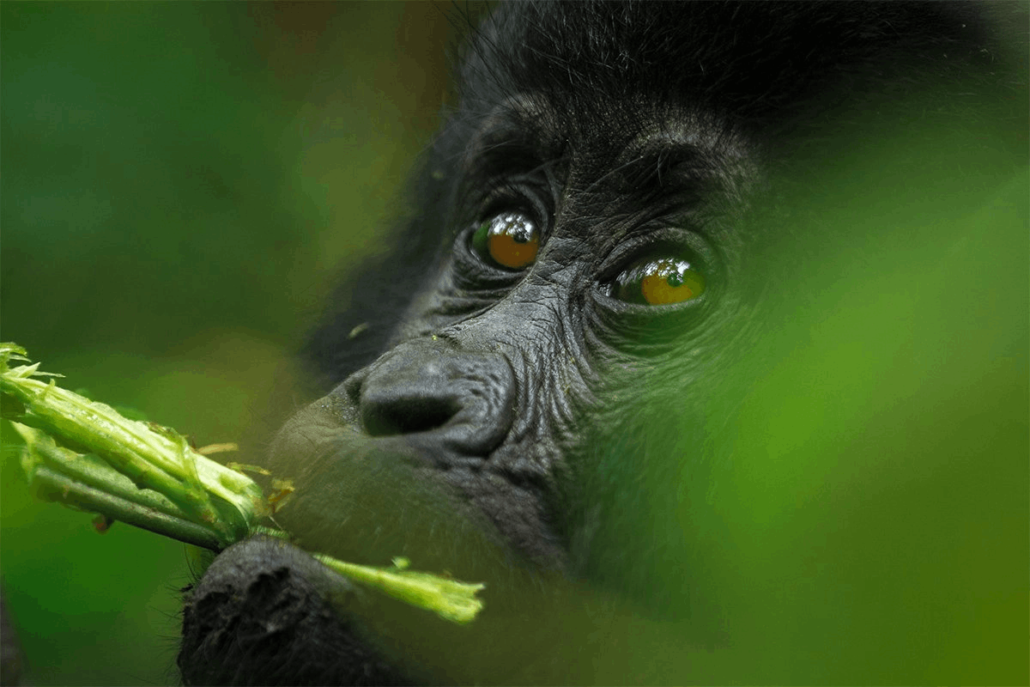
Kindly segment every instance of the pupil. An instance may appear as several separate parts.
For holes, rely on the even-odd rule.
[[[496,236],[502,235],[510,237],[515,243],[524,244],[533,241],[533,225],[525,217],[517,213],[501,214],[493,220],[490,234]]]

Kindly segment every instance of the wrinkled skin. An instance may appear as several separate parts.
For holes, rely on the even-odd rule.
[[[710,509],[735,457],[720,442],[764,364],[763,343],[790,323],[822,320],[795,305],[833,280],[810,272],[837,238],[790,204],[821,175],[809,166],[828,151],[906,117],[900,96],[927,83],[945,125],[959,121],[995,83],[980,76],[989,32],[965,6],[644,4],[515,5],[502,8],[473,38],[459,75],[460,102],[424,162],[416,193],[418,212],[394,253],[347,283],[352,308],[332,316],[309,348],[332,390],[286,423],[266,460],[274,475],[293,478],[298,493],[276,518],[302,548],[380,566],[403,554],[420,568],[487,583],[487,611],[470,628],[460,628],[356,589],[282,542],[258,538],[224,551],[187,597],[180,665],[186,683],[352,684],[427,682],[624,682],[800,680],[798,672],[734,673],[732,658],[709,673],[649,659],[726,646],[735,618],[716,589],[724,527]],[[684,302],[653,306],[620,296],[618,277],[643,257],[685,259],[704,274],[705,292]],[[518,213],[539,229],[539,252],[528,267],[504,270],[472,245],[481,224],[504,212]],[[1013,164],[1005,158],[987,173],[1002,180]],[[857,679],[831,672],[811,672],[820,680]]]

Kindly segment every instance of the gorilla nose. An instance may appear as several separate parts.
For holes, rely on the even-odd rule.
[[[443,448],[458,454],[484,457],[502,441],[511,427],[514,415],[515,381],[511,366],[501,354],[455,351],[450,344],[440,340],[417,340],[400,345],[370,367],[360,385],[358,400],[362,422],[366,431],[373,437],[404,436],[417,443],[428,444],[427,448]]]

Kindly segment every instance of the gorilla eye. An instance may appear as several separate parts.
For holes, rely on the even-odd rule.
[[[485,260],[498,266],[513,270],[520,270],[530,265],[535,261],[539,246],[539,233],[533,221],[524,214],[516,212],[500,213],[486,221],[477,229],[472,238],[473,249]]]
[[[617,276],[614,285],[614,296],[625,302],[650,305],[665,305],[683,302],[696,298],[702,294],[705,288],[705,276],[687,261],[673,258],[648,259],[639,260]]]

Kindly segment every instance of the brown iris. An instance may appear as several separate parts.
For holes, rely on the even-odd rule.
[[[499,266],[514,270],[520,270],[534,263],[539,249],[539,234],[533,222],[526,215],[515,212],[497,214],[482,224],[475,233],[472,240],[473,246],[479,254]]]
[[[616,278],[615,296],[625,302],[652,305],[663,305],[683,302],[696,298],[702,294],[705,288],[704,275],[685,260],[673,258],[657,258],[637,261]]]

